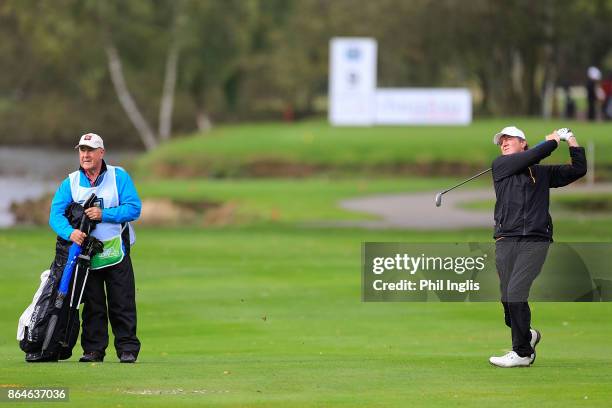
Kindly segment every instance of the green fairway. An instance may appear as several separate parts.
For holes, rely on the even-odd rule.
[[[170,198],[176,203],[195,206],[202,202],[224,203],[237,206],[236,213],[231,221],[235,223],[249,223],[272,222],[288,223],[353,219],[367,219],[372,217],[366,214],[360,214],[343,210],[338,205],[341,200],[368,195],[390,193],[407,193],[425,191],[431,191],[433,196],[435,189],[456,184],[460,179],[448,178],[381,178],[377,179],[369,178],[334,179],[330,178],[311,178],[302,180],[264,179],[244,180],[167,180],[145,181],[137,185],[141,194],[144,199],[165,199]],[[465,188],[487,188],[491,183],[484,178],[471,184]]]
[[[562,120],[547,121],[530,118],[508,118],[504,119],[481,119],[467,126],[395,127],[367,127],[363,128],[335,127],[320,121],[291,124],[251,124],[220,127],[205,135],[200,134],[174,140],[142,158],[137,165],[138,175],[176,176],[243,177],[255,172],[276,167],[290,176],[296,170],[289,165],[311,166],[315,169],[335,171],[350,175],[383,171],[388,174],[400,171],[424,172],[428,174],[452,174],[469,172],[476,168],[487,168],[500,150],[492,144],[492,136],[507,124],[515,124],[525,131],[530,145],[534,146],[557,127],[570,126],[575,132],[582,146],[593,140],[596,147],[596,163],[601,169],[602,174],[607,176],[612,162],[612,125],[605,123],[568,122]],[[564,162],[568,160],[567,147],[563,145],[545,162]]]
[[[292,228],[307,228],[320,222],[331,222],[339,220],[355,220],[374,219],[372,215],[344,210],[339,207],[340,200],[374,194],[428,192],[432,193],[432,206],[434,192],[456,183],[458,179],[441,178],[371,179],[367,178],[337,179],[312,178],[301,180],[265,179],[247,180],[173,180],[145,181],[139,184],[139,189],[144,199],[170,199],[175,202],[193,206],[205,201],[235,206],[235,211],[230,213],[226,224]],[[592,195],[573,195],[553,197],[551,207],[555,228],[555,239],[561,242],[577,242],[612,241],[612,218],[608,210],[602,211],[575,208],[583,204],[602,205],[610,195],[601,193]],[[474,229],[470,235],[454,232],[426,232],[414,233],[404,232],[403,236],[410,236],[417,240],[427,240],[433,236],[438,240],[460,241],[473,240],[488,241],[493,233],[487,229]],[[466,202],[460,206],[470,209],[493,211],[494,201]],[[484,177],[461,188],[465,189],[482,189],[491,188],[489,179]],[[206,225],[205,213],[194,215],[188,225]],[[406,208],[407,213],[415,213],[415,209]]]
[[[79,364],[80,345],[71,360],[57,364],[27,365],[14,337],[18,318],[37,288],[39,274],[52,262],[55,238],[48,227],[0,230],[0,296],[1,358],[0,386],[68,387],[73,406],[102,407],[152,406],[321,407],[335,406],[520,407],[607,407],[612,397],[612,352],[608,346],[612,335],[610,303],[534,303],[533,324],[544,334],[535,365],[528,369],[503,370],[490,367],[487,359],[511,348],[509,331],[503,323],[503,311],[499,303],[365,303],[361,301],[361,246],[363,242],[491,242],[491,228],[438,231],[342,229],[333,221],[374,219],[373,215],[340,209],[341,200],[378,194],[429,193],[433,207],[434,193],[463,180],[462,171],[489,165],[498,152],[490,142],[492,133],[510,122],[524,127],[528,134],[541,135],[555,127],[555,123],[529,119],[479,121],[468,127],[332,128],[321,122],[226,126],[207,134],[176,140],[145,156],[133,167],[136,186],[146,205],[164,201],[192,215],[157,228],[136,223],[138,241],[132,252],[136,276],[139,336],[143,344],[137,365],[119,365],[111,344],[104,364]],[[609,213],[609,193],[565,197],[551,206],[557,242],[612,242],[612,218]],[[333,171],[316,172],[305,178],[245,178],[244,167],[264,163],[298,163]],[[571,123],[578,134],[596,141],[599,163],[608,164],[612,147],[605,124]],[[408,172],[401,166],[429,166],[439,163],[447,177],[434,178]],[[462,189],[491,189],[490,175],[465,185]],[[550,161],[567,161],[567,151],[559,148]],[[408,215],[421,218],[419,208],[404,208]],[[222,222],[211,222],[206,218],[219,211]],[[478,202],[467,206],[490,209],[491,203]]]
[[[442,241],[487,239],[489,231],[479,230],[422,234],[411,232],[303,229],[257,227],[201,230],[195,229],[140,229],[133,256],[136,271],[140,337],[144,346],[136,366],[118,365],[111,345],[104,364],[78,364],[75,358],[58,364],[27,365],[14,339],[17,319],[33,294],[39,274],[52,258],[53,236],[48,230],[15,230],[0,232],[1,267],[0,294],[2,338],[0,356],[3,362],[0,383],[26,386],[69,387],[71,402],[77,406],[99,407],[116,406],[485,406],[608,406],[612,393],[612,352],[608,346],[612,330],[609,324],[611,304],[534,304],[534,325],[544,332],[537,363],[530,369],[501,370],[490,367],[486,359],[509,348],[509,334],[502,321],[502,307],[495,303],[417,303],[369,304],[360,302],[360,245],[362,241]]]

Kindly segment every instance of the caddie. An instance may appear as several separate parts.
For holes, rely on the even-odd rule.
[[[94,192],[99,199],[94,207],[88,209],[84,212],[91,220],[99,222],[92,235],[104,242],[104,252],[93,257],[91,264],[91,269],[84,293],[84,306],[82,320],[81,343],[84,353],[79,362],[103,362],[109,341],[108,328],[109,319],[115,339],[114,344],[118,358],[123,363],[135,363],[140,350],[140,342],[136,334],[137,322],[134,273],[130,257],[130,248],[135,241],[135,235],[130,223],[139,217],[141,210],[141,202],[134,185],[128,173],[120,167],[107,165],[104,159],[105,150],[103,140],[98,134],[89,133],[82,135],[76,148],[78,150],[80,167],[63,181],[56,192],[51,205],[49,224],[60,238],[81,245],[87,234],[72,227],[64,214],[66,208],[73,202],[82,203]]]

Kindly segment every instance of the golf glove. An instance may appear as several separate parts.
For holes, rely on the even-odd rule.
[[[574,136],[573,132],[568,128],[562,128],[557,130],[556,131],[557,135],[559,136],[560,140],[565,141],[567,142],[569,138]]]

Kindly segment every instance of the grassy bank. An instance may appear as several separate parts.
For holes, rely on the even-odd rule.
[[[170,199],[174,202],[187,208],[206,202],[220,205],[230,205],[234,210],[227,215],[229,224],[269,222],[289,223],[354,219],[370,219],[370,215],[346,211],[339,207],[339,202],[346,199],[375,194],[431,191],[432,197],[437,189],[454,184],[459,179],[451,178],[376,178],[333,179],[329,178],[309,178],[302,180],[262,179],[246,180],[153,180],[140,182],[137,187],[143,199]],[[475,182],[466,188],[486,188],[488,181],[483,179]]]
[[[331,127],[328,123],[320,121],[291,124],[251,124],[220,127],[207,134],[198,134],[174,140],[142,158],[136,166],[139,176],[184,177],[217,177],[308,176],[321,173],[349,175],[362,174],[397,174],[446,175],[467,174],[479,168],[486,168],[499,151],[492,143],[492,135],[511,122],[526,131],[530,144],[534,145],[555,128],[569,126],[573,128],[580,142],[585,145],[590,141],[595,142],[597,163],[603,176],[607,174],[612,163],[612,125],[603,123],[545,121],[531,118],[498,119],[479,120],[468,126],[426,127],[371,127],[361,128]],[[568,158],[566,148],[560,148],[547,160],[551,162],[566,162]]]

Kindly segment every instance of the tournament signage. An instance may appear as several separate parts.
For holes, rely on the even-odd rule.
[[[377,89],[377,42],[370,38],[333,38],[330,43],[329,111],[329,122],[337,126],[406,125],[468,125],[472,119],[472,103],[471,94],[467,88],[385,88]]]
[[[379,124],[398,125],[457,124],[464,125],[471,123],[472,113],[471,93],[466,89],[438,88],[434,89],[424,88],[392,88],[388,89],[378,89],[376,93],[376,111],[375,122]]]
[[[330,102],[329,117],[330,122],[335,125],[369,125],[373,124],[375,110],[376,70],[377,46],[375,40],[367,38],[335,38],[331,40],[329,95]]]

